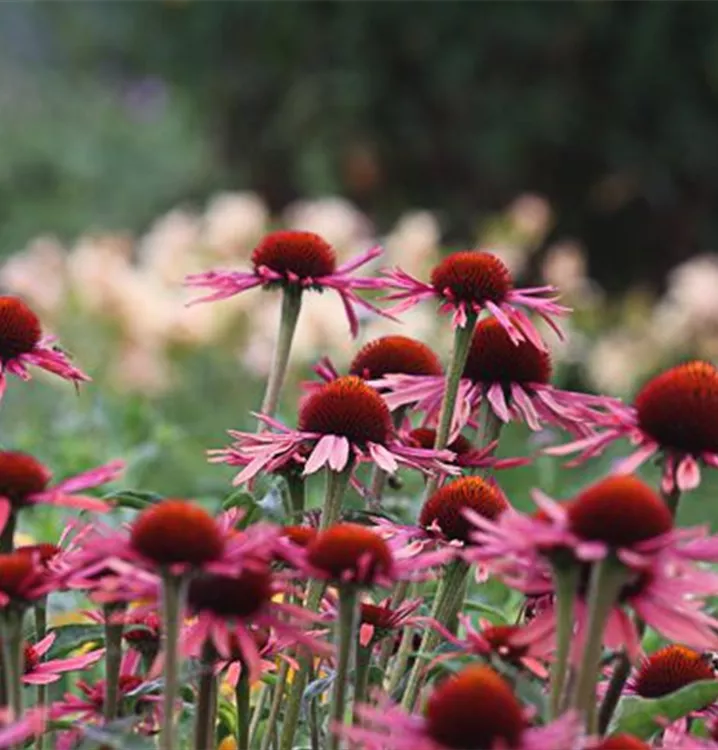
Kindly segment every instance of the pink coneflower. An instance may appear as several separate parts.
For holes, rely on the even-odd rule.
[[[526,626],[512,625],[496,625],[488,621],[482,621],[478,630],[466,615],[459,615],[459,621],[465,633],[464,638],[459,638],[437,622],[432,624],[447,641],[458,647],[458,653],[448,653],[437,657],[428,665],[427,670],[441,661],[454,658],[458,655],[465,654],[487,658],[494,657],[516,668],[523,668],[542,679],[546,677],[548,673],[544,663],[550,656],[554,648],[553,634],[544,629],[530,624]]]
[[[570,750],[577,747],[580,736],[580,726],[575,716],[569,712],[553,723],[540,728],[531,727],[527,713],[506,681],[488,666],[470,666],[441,683],[430,696],[423,716],[411,715],[396,707],[389,705],[356,707],[363,726],[350,728],[343,731],[346,736],[369,750],[544,750]]]
[[[534,495],[542,510],[533,518],[511,510],[495,521],[469,513],[470,520],[481,530],[472,535],[479,546],[471,550],[471,556],[483,562],[514,587],[535,593],[541,581],[545,584],[551,580],[549,562],[559,554],[567,565],[569,555],[581,566],[614,554],[625,565],[627,578],[609,615],[604,637],[608,645],[626,648],[632,657],[638,652],[639,640],[633,621],[622,608],[629,606],[648,624],[667,638],[678,639],[701,648],[710,648],[716,644],[718,621],[700,610],[700,600],[716,590],[718,579],[715,574],[692,566],[682,547],[693,532],[675,530],[670,512],[660,497],[647,485],[632,476],[613,476],[594,484],[567,503],[559,504],[540,494]],[[575,607],[575,644],[579,651],[587,621],[586,607],[580,592]],[[545,625],[556,617],[552,608],[537,615],[532,624]]]
[[[441,375],[443,370],[438,357],[426,344],[411,338],[399,335],[389,335],[370,341],[359,350],[349,365],[349,374],[368,380],[374,380],[390,373],[397,373],[419,375]]]
[[[662,648],[643,659],[626,685],[627,693],[650,699],[660,698],[679,690],[694,682],[716,679],[716,673],[709,656],[682,645],[672,644]]]
[[[353,337],[357,335],[358,327],[357,306],[382,314],[381,310],[357,295],[355,290],[379,289],[384,287],[382,281],[370,278],[355,278],[352,273],[383,253],[381,248],[375,246],[338,267],[335,250],[317,234],[304,231],[277,231],[267,235],[254,250],[252,254],[253,271],[239,271],[219,270],[190,275],[186,280],[187,286],[210,290],[210,294],[196,302],[204,302],[225,299],[256,287],[268,289],[283,287],[289,289],[322,291],[329,289],[336,291],[342,299]]]
[[[188,607],[196,619],[186,627],[182,640],[182,647],[187,654],[198,655],[205,641],[212,643],[220,658],[229,661],[236,661],[238,650],[253,682],[261,672],[261,656],[256,637],[256,630],[272,630],[286,642],[306,645],[316,652],[326,654],[330,652],[329,647],[308,633],[306,629],[319,619],[310,612],[287,602],[273,600],[275,595],[286,591],[269,567],[260,563],[246,568],[238,575],[206,575],[194,578],[190,584],[188,595]]]
[[[388,542],[374,529],[354,523],[338,523],[319,533],[304,551],[304,557],[296,562],[309,576],[338,584],[352,584],[365,587],[376,585],[389,587],[400,580],[418,579],[427,574],[428,570],[445,562],[450,556],[447,550],[418,553],[414,550],[408,550],[402,542],[395,544]]]
[[[24,643],[24,672],[22,680],[25,684],[36,685],[44,685],[53,683],[59,680],[64,672],[83,670],[97,663],[105,653],[105,649],[97,649],[80,656],[63,659],[54,659],[43,662],[43,657],[51,648],[56,638],[56,633],[50,633],[35,644]]]
[[[352,462],[372,462],[387,473],[394,473],[401,464],[427,472],[437,471],[452,473],[456,470],[441,461],[453,458],[452,452],[420,449],[405,445],[396,437],[389,410],[380,395],[360,378],[347,375],[314,389],[300,404],[298,429],[292,429],[277,421],[261,414],[257,416],[276,432],[253,433],[233,431],[228,432],[235,442],[228,448],[210,452],[211,461],[246,467],[233,479],[236,486],[248,481],[261,471],[276,471],[294,462],[304,463],[303,475],[311,474],[325,467],[337,472],[344,470]]]
[[[523,421],[534,431],[546,425],[557,426],[575,433],[586,434],[597,419],[606,419],[602,412],[611,407],[618,409],[621,405],[616,400],[563,390],[550,385],[552,366],[550,354],[527,339],[515,343],[499,321],[489,318],[478,323],[473,335],[457,396],[457,403],[452,422],[452,434],[456,434],[469,422],[484,399],[488,401],[495,416],[502,422]],[[446,387],[445,377],[432,375],[398,374],[389,373],[371,382],[383,395],[391,410],[412,404],[426,415],[426,420],[432,424],[438,417]]]
[[[637,447],[633,454],[622,461],[615,470],[622,473],[630,473],[659,452],[663,457],[663,491],[670,492],[675,486],[680,490],[691,490],[700,484],[699,462],[718,468],[718,371],[714,365],[701,361],[694,361],[674,367],[652,379],[640,390],[634,401],[634,408],[614,411],[604,421],[601,429],[592,435],[570,443],[549,448],[544,451],[551,455],[580,454],[570,462],[574,465],[601,454],[612,442],[626,437]]]
[[[12,604],[26,604],[42,597],[54,588],[47,575],[46,571],[39,563],[37,556],[20,552],[5,554],[0,554],[0,609]]]
[[[398,268],[384,273],[383,284],[398,291],[388,295],[387,299],[401,301],[387,312],[397,314],[409,309],[424,299],[438,299],[441,312],[453,311],[453,326],[465,327],[469,313],[480,313],[486,309],[506,330],[515,343],[528,339],[540,348],[545,348],[540,335],[523,310],[536,312],[561,336],[560,330],[551,316],[568,315],[570,309],[556,303],[557,296],[545,297],[545,293],[554,294],[557,290],[550,286],[521,289],[515,289],[509,270],[500,259],[488,252],[476,251],[454,252],[443,259],[432,271],[430,284],[420,281]]]
[[[117,460],[67,479],[50,486],[51,472],[46,467],[30,455],[14,451],[0,451],[0,528],[4,527],[10,513],[25,507],[41,504],[101,512],[109,510],[110,506],[101,500],[81,493],[86,490],[115,480],[124,468],[124,462]]]
[[[422,603],[420,599],[406,601],[392,608],[390,600],[387,599],[377,604],[365,600],[360,603],[360,621],[359,641],[362,646],[367,646],[371,643],[377,643],[385,638],[400,635],[404,628],[417,624],[423,624],[425,618],[417,617],[416,613]]]
[[[483,468],[497,470],[512,468],[530,463],[531,459],[518,457],[502,459],[496,458],[493,454],[497,446],[498,440],[480,448],[475,447],[467,438],[460,434],[447,444],[446,449],[455,454],[453,464],[462,469],[479,469]],[[431,449],[435,443],[436,437],[436,430],[428,427],[419,427],[408,432],[404,439],[407,444],[426,449]]]
[[[72,381],[76,384],[91,380],[88,376],[71,364],[66,354],[53,345],[54,337],[43,337],[40,321],[33,311],[19,298],[11,296],[0,296],[0,400],[6,388],[6,372],[26,381],[31,378],[27,369],[28,365],[39,367],[64,379]]]

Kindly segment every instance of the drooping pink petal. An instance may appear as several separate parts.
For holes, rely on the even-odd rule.
[[[506,423],[510,422],[511,417],[509,408],[504,395],[503,388],[500,383],[494,383],[488,388],[487,397],[495,414],[502,422]]]
[[[108,463],[62,481],[55,485],[54,489],[66,493],[72,493],[98,486],[116,480],[125,467],[125,462],[121,460],[115,460]]]
[[[689,491],[695,489],[700,485],[701,477],[700,468],[698,463],[691,455],[685,455],[678,463],[676,473],[676,483],[679,490],[684,491]]]
[[[303,471],[303,475],[308,475],[317,471],[328,463],[332,451],[334,447],[335,439],[335,435],[324,435],[316,444],[308,458]]]

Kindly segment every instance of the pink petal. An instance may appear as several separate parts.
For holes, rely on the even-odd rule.
[[[342,471],[346,467],[349,456],[349,450],[350,446],[347,438],[342,436],[335,436],[335,440],[333,449],[329,457],[329,465],[332,470],[336,472]]]
[[[375,443],[368,443],[369,452],[373,460],[378,466],[389,474],[393,474],[397,470],[398,466],[397,462],[392,453],[383,446]]]
[[[509,408],[506,402],[502,386],[497,383],[491,385],[487,393],[487,397],[492,407],[495,414],[505,423],[509,423],[511,417]]]
[[[12,507],[11,502],[7,497],[0,496],[0,532],[4,529],[7,523],[12,511]]]
[[[314,473],[328,463],[331,454],[334,447],[335,439],[335,435],[324,435],[316,444],[306,463],[303,472],[304,476]]]
[[[684,491],[689,491],[698,487],[700,483],[701,479],[700,469],[697,461],[692,456],[686,455],[678,464],[676,474],[676,482],[679,490]]]

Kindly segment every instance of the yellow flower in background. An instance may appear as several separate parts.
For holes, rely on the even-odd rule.
[[[236,739],[232,736],[228,735],[217,745],[217,750],[237,750],[238,747]]]

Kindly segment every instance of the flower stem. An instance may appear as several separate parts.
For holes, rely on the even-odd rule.
[[[47,632],[47,597],[45,596],[38,600],[33,607],[35,623],[36,641],[42,640],[45,636]],[[41,708],[45,706],[47,694],[47,685],[37,685],[37,706]],[[40,733],[35,740],[35,750],[44,750],[44,743],[45,733]]]
[[[23,697],[22,678],[24,671],[23,627],[24,610],[11,603],[2,613],[0,621],[0,628],[2,632],[2,649],[8,704],[11,714],[12,720],[19,720],[23,712]]]
[[[298,287],[286,286],[283,291],[279,330],[269,376],[260,412],[269,416],[274,416],[276,412],[287,369],[291,347],[301,307],[302,290]],[[260,422],[260,432],[263,426]]]
[[[166,572],[163,576],[163,614],[164,624],[163,633],[164,673],[165,681],[163,699],[163,707],[162,728],[160,738],[160,750],[176,750],[175,737],[175,707],[179,686],[179,669],[180,665],[179,644],[179,635],[185,587],[185,578]]]
[[[338,750],[340,742],[339,728],[343,724],[346,711],[346,696],[349,671],[353,647],[356,637],[356,628],[358,621],[358,601],[356,588],[352,585],[345,585],[340,587],[339,594],[339,606],[335,640],[337,648],[336,667],[330,711],[330,718],[329,737],[327,745],[328,750]]]
[[[265,730],[259,750],[269,750],[276,731],[276,727],[284,697],[285,688],[289,672],[289,663],[286,661],[282,661],[274,688],[274,692],[269,714],[268,718],[265,725]]]
[[[214,712],[213,701],[216,700],[214,667],[215,659],[213,646],[207,640],[203,645],[200,657],[198,689],[195,725],[195,750],[200,750],[214,746]]]
[[[675,520],[681,496],[681,491],[678,486],[677,477],[677,463],[675,460],[674,462],[672,470],[672,489],[668,492],[661,491],[661,495],[672,516]],[[664,463],[664,472],[665,470],[665,461]]]
[[[356,706],[366,702],[369,682],[369,676],[371,665],[373,649],[373,641],[364,647],[358,640],[358,632],[357,634],[355,684],[354,701],[355,713],[356,711]],[[353,720],[357,723],[356,712]]]
[[[611,609],[617,600],[621,587],[626,579],[626,569],[618,560],[609,556],[593,564],[588,594],[588,624],[582,659],[578,672],[572,704],[587,720],[587,730],[589,734],[593,733],[595,720],[595,686],[599,676],[600,664],[605,626]]]
[[[441,624],[446,625],[460,606],[462,602],[463,585],[469,570],[469,565],[462,560],[458,559],[447,564],[437,589],[430,616]],[[421,659],[417,658],[412,668],[402,701],[402,707],[409,712],[413,710],[422,684],[425,671]],[[426,629],[423,635],[420,648],[420,654],[430,653],[437,647],[440,637],[434,629]]]
[[[379,674],[385,675],[394,644],[394,639],[390,637],[386,637],[382,643],[377,663],[378,670]],[[390,608],[395,609],[402,604],[406,597],[409,586],[409,581],[399,581],[396,585],[390,603]]]
[[[0,553],[4,554],[12,552],[14,548],[14,538],[17,522],[17,515],[15,511],[11,510],[8,516],[5,526],[0,534]]]
[[[269,684],[263,682],[260,687],[255,707],[253,708],[249,729],[249,736],[248,741],[250,746],[253,744],[267,701],[271,694],[271,688]]]
[[[577,564],[570,564],[554,563],[553,573],[556,596],[556,641],[557,641],[555,658],[551,669],[550,692],[550,715],[553,720],[561,714],[561,704],[566,683],[570,648],[573,626],[573,613],[579,577],[580,570]]]
[[[103,605],[105,640],[105,697],[103,709],[104,719],[108,723],[117,718],[119,703],[119,681],[122,657],[122,638],[124,625],[122,619],[127,606],[123,603],[108,603]]]
[[[305,509],[305,482],[303,477],[291,474],[286,476],[286,482],[289,498],[292,516],[295,521],[300,521]]]
[[[377,465],[374,465],[370,481],[369,490],[369,507],[373,510],[377,510],[381,508],[382,497],[388,473]],[[395,430],[399,429],[404,419],[406,412],[406,407],[399,407],[392,415],[393,426]]]
[[[312,664],[312,655],[303,649],[298,655],[299,669],[295,675],[288,698],[279,750],[292,750],[300,712],[302,699]],[[325,498],[320,521],[320,530],[325,530],[339,519],[343,498],[351,477],[352,463],[339,473],[327,469]],[[322,580],[314,579],[308,584],[304,607],[312,613],[318,610],[325,584]]]
[[[236,732],[237,746],[237,750],[249,750],[250,701],[250,693],[249,670],[245,664],[242,664],[240,673],[235,690],[237,714],[237,727]]]
[[[453,349],[447,374],[444,395],[441,406],[435,440],[434,448],[438,450],[446,447],[450,435],[452,419],[454,414],[458,390],[468,355],[471,341],[478,315],[474,312],[469,312],[465,327],[455,327]],[[435,475],[428,479],[426,490],[426,497],[430,496],[436,490],[439,480],[439,476]]]
[[[478,425],[475,437],[475,444],[477,448],[480,448],[488,446],[499,439],[504,423],[496,416],[485,393],[479,408],[479,414]],[[480,476],[486,476],[491,473],[491,469],[487,467],[482,469],[477,469],[476,473]],[[492,457],[495,452],[498,444],[491,452]]]

